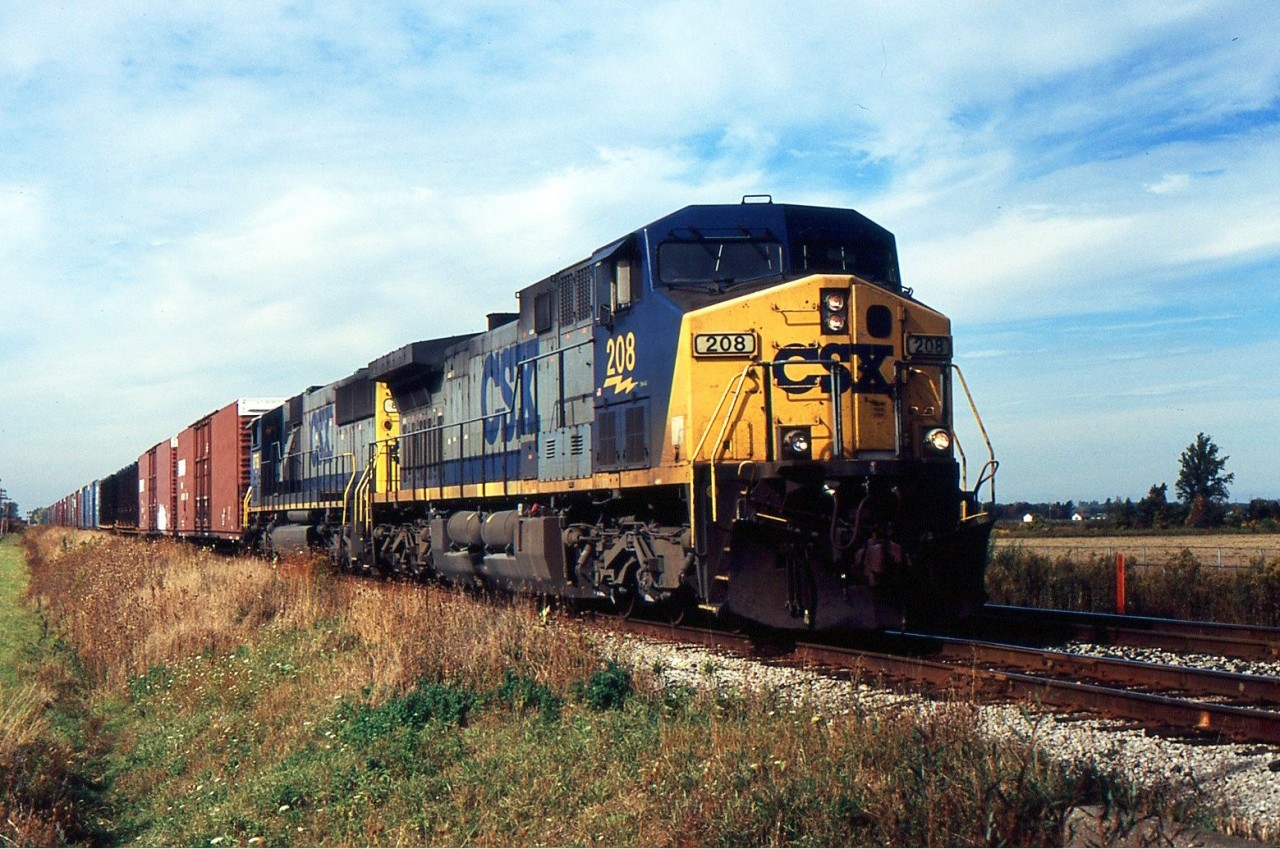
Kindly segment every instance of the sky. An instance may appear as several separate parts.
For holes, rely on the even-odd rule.
[[[1173,494],[1181,452],[1204,431],[1226,454],[1232,500],[1280,497],[1280,443],[1270,436],[1280,408],[1280,13],[1271,2],[679,2],[202,2],[0,3],[0,485],[28,511],[126,465],[148,448],[237,397],[284,397],[339,378],[406,342],[483,329],[485,313],[515,309],[514,292],[626,233],[690,203],[737,203],[744,194],[769,193],[778,202],[854,207],[896,234],[904,283],[952,319],[956,354],[1001,465],[994,492],[1000,502],[1140,498],[1160,482]],[[973,467],[985,452],[971,425],[959,431]]]

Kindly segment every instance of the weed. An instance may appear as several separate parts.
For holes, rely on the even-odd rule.
[[[632,692],[632,679],[629,671],[610,659],[604,669],[594,672],[581,689],[581,696],[584,702],[593,709],[599,711],[621,709]]]
[[[560,718],[563,702],[549,687],[534,680],[520,675],[513,670],[508,669],[504,675],[503,684],[498,688],[496,695],[499,700],[518,711],[535,710],[545,721],[552,722]]]
[[[480,697],[466,689],[455,686],[424,682],[411,692],[390,699],[378,706],[341,704],[335,717],[342,727],[342,736],[350,742],[357,743],[389,733],[398,728],[419,729],[434,721],[447,725],[464,725],[469,714],[481,704]]]

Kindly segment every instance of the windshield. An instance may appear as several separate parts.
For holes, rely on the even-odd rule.
[[[894,252],[891,244],[865,237],[852,238],[821,234],[811,234],[806,236],[795,244],[793,261],[796,267],[808,271],[828,273],[854,274],[869,281],[895,288],[899,286]]]
[[[687,241],[668,241],[658,245],[658,275],[661,282],[670,286],[707,286],[713,288],[723,288],[739,282],[779,275],[782,271],[782,246],[777,241],[742,238],[730,239],[702,239]]]

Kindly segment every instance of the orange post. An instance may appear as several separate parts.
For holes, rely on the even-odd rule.
[[[1121,615],[1125,614],[1126,604],[1125,581],[1125,556],[1121,553],[1117,554],[1116,565],[1116,612]]]

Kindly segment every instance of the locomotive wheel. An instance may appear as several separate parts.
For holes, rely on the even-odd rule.
[[[638,595],[633,585],[629,582],[626,586],[616,587],[611,590],[610,599],[607,609],[609,615],[621,619],[630,619],[636,611]]]
[[[691,594],[682,587],[677,590],[666,600],[661,604],[662,612],[669,624],[677,626],[684,624],[689,617],[693,609],[693,602]]]

